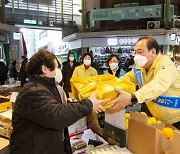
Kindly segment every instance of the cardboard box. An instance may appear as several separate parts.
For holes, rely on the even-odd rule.
[[[98,117],[96,112],[92,112],[89,116],[88,114],[87,121],[88,119],[87,125],[88,123],[88,128],[92,129],[93,131],[94,132],[101,136],[101,138],[104,134],[104,129],[100,127],[98,120]]]
[[[176,130],[175,131],[174,136],[172,140],[172,148],[168,150],[165,151],[165,154],[179,154],[180,152],[180,145],[179,147],[180,141],[180,131]]]
[[[105,121],[104,134],[104,138],[111,144],[117,145],[121,147],[125,147],[126,145],[126,131],[122,129],[116,127],[106,122]]]
[[[125,110],[109,110],[105,111],[105,120],[104,133],[104,137],[109,143],[119,145],[121,147],[126,147],[126,139],[125,122]]]
[[[131,112],[130,115],[129,125],[128,134],[127,146],[129,150],[133,153],[138,154],[164,154],[164,151],[171,148],[171,141],[164,137],[161,132],[160,130],[165,127],[165,124],[163,123],[155,125],[148,125],[147,122],[147,116],[139,113],[133,112]]]
[[[12,132],[12,123],[11,118],[12,120],[12,114],[11,116],[12,112],[11,110],[9,111],[5,111],[7,112],[0,113],[0,135],[4,137],[9,138]]]
[[[6,139],[0,137],[0,150],[4,149],[5,147],[9,145],[9,141],[10,140]]]
[[[172,154],[179,154],[180,152],[180,131],[175,130],[175,134],[173,139],[172,140]]]

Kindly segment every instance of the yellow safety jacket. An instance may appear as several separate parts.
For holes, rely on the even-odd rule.
[[[178,108],[170,108],[162,106],[157,104],[153,101],[151,100],[155,100],[158,96],[173,96],[180,97],[180,74],[175,66],[175,65],[168,56],[159,54],[156,58],[152,65],[147,73],[146,72],[144,68],[140,68],[143,74],[144,86],[142,87],[133,94],[135,94],[137,98],[139,103],[147,102],[146,103],[152,115],[157,118],[163,121],[163,122],[172,124],[177,122],[180,121],[180,109]],[[133,70],[124,75],[122,78],[125,80],[129,80],[137,84],[136,78]]]
[[[92,67],[91,66],[87,69],[84,68],[84,64],[81,65],[75,68],[74,72],[73,73],[72,77],[82,77],[93,76],[98,75],[97,71],[95,71],[97,70]]]

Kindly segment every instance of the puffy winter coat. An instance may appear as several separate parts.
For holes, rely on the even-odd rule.
[[[29,76],[29,82],[25,84],[22,90],[19,94],[16,100],[12,118],[13,130],[10,141],[10,150],[11,148],[10,154],[64,154],[64,151],[66,143],[64,143],[65,138],[64,129],[75,122],[79,119],[91,113],[92,109],[92,103],[90,100],[82,101],[78,103],[68,104],[62,104],[60,96],[56,87],[54,78],[50,78],[38,76]]]

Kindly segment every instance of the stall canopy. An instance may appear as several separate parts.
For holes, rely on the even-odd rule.
[[[14,26],[1,23],[0,24],[0,31],[6,32],[4,31],[9,32],[19,32],[19,30],[20,32],[19,27]]]
[[[164,29],[148,29],[144,30],[138,30],[118,31],[113,31],[95,32],[75,33],[65,37],[63,39],[64,42],[67,42],[69,49],[81,48],[90,47],[96,47],[111,46],[130,45],[134,45],[138,38],[142,37],[143,36],[149,36],[153,37],[157,40],[160,45],[165,45],[170,44],[169,35],[172,34],[180,35],[180,33],[179,29],[172,29],[168,30]]]

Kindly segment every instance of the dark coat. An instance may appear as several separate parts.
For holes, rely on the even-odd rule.
[[[11,64],[9,70],[9,76],[10,78],[14,78],[16,81],[18,73],[18,72],[15,65]]]
[[[123,70],[127,72],[131,71],[132,69],[133,68],[129,66],[135,65],[134,64],[134,61],[133,56],[132,58],[128,58],[124,65]]]
[[[8,69],[4,62],[0,62],[0,76],[7,77]]]
[[[95,68],[98,73],[99,74],[100,74],[99,71],[98,63],[93,61],[91,64],[92,67]]]
[[[77,65],[76,63],[73,63],[73,67],[70,66],[69,62],[64,62],[63,64],[62,71],[63,79],[62,77],[62,82],[63,88],[68,98],[68,92],[71,92],[70,80],[72,76],[74,70]]]
[[[11,151],[10,154],[64,154],[65,145],[64,141],[64,137],[67,137],[64,133],[64,128],[68,127],[79,119],[91,113],[92,109],[92,104],[90,100],[82,101],[76,103],[62,104],[60,96],[58,91],[56,87],[54,78],[50,78],[38,76],[29,76],[29,82],[26,83],[19,94],[16,100],[12,120],[13,130],[10,141],[10,147]]]
[[[27,60],[23,60],[23,63],[22,61],[21,66],[19,72],[19,78],[18,76],[19,80],[20,81],[26,81],[27,75],[25,69],[27,62]]]
[[[115,76],[119,78],[120,76],[121,69],[120,66],[116,72]],[[108,72],[109,73],[113,75],[113,73],[111,69],[109,67]]]

